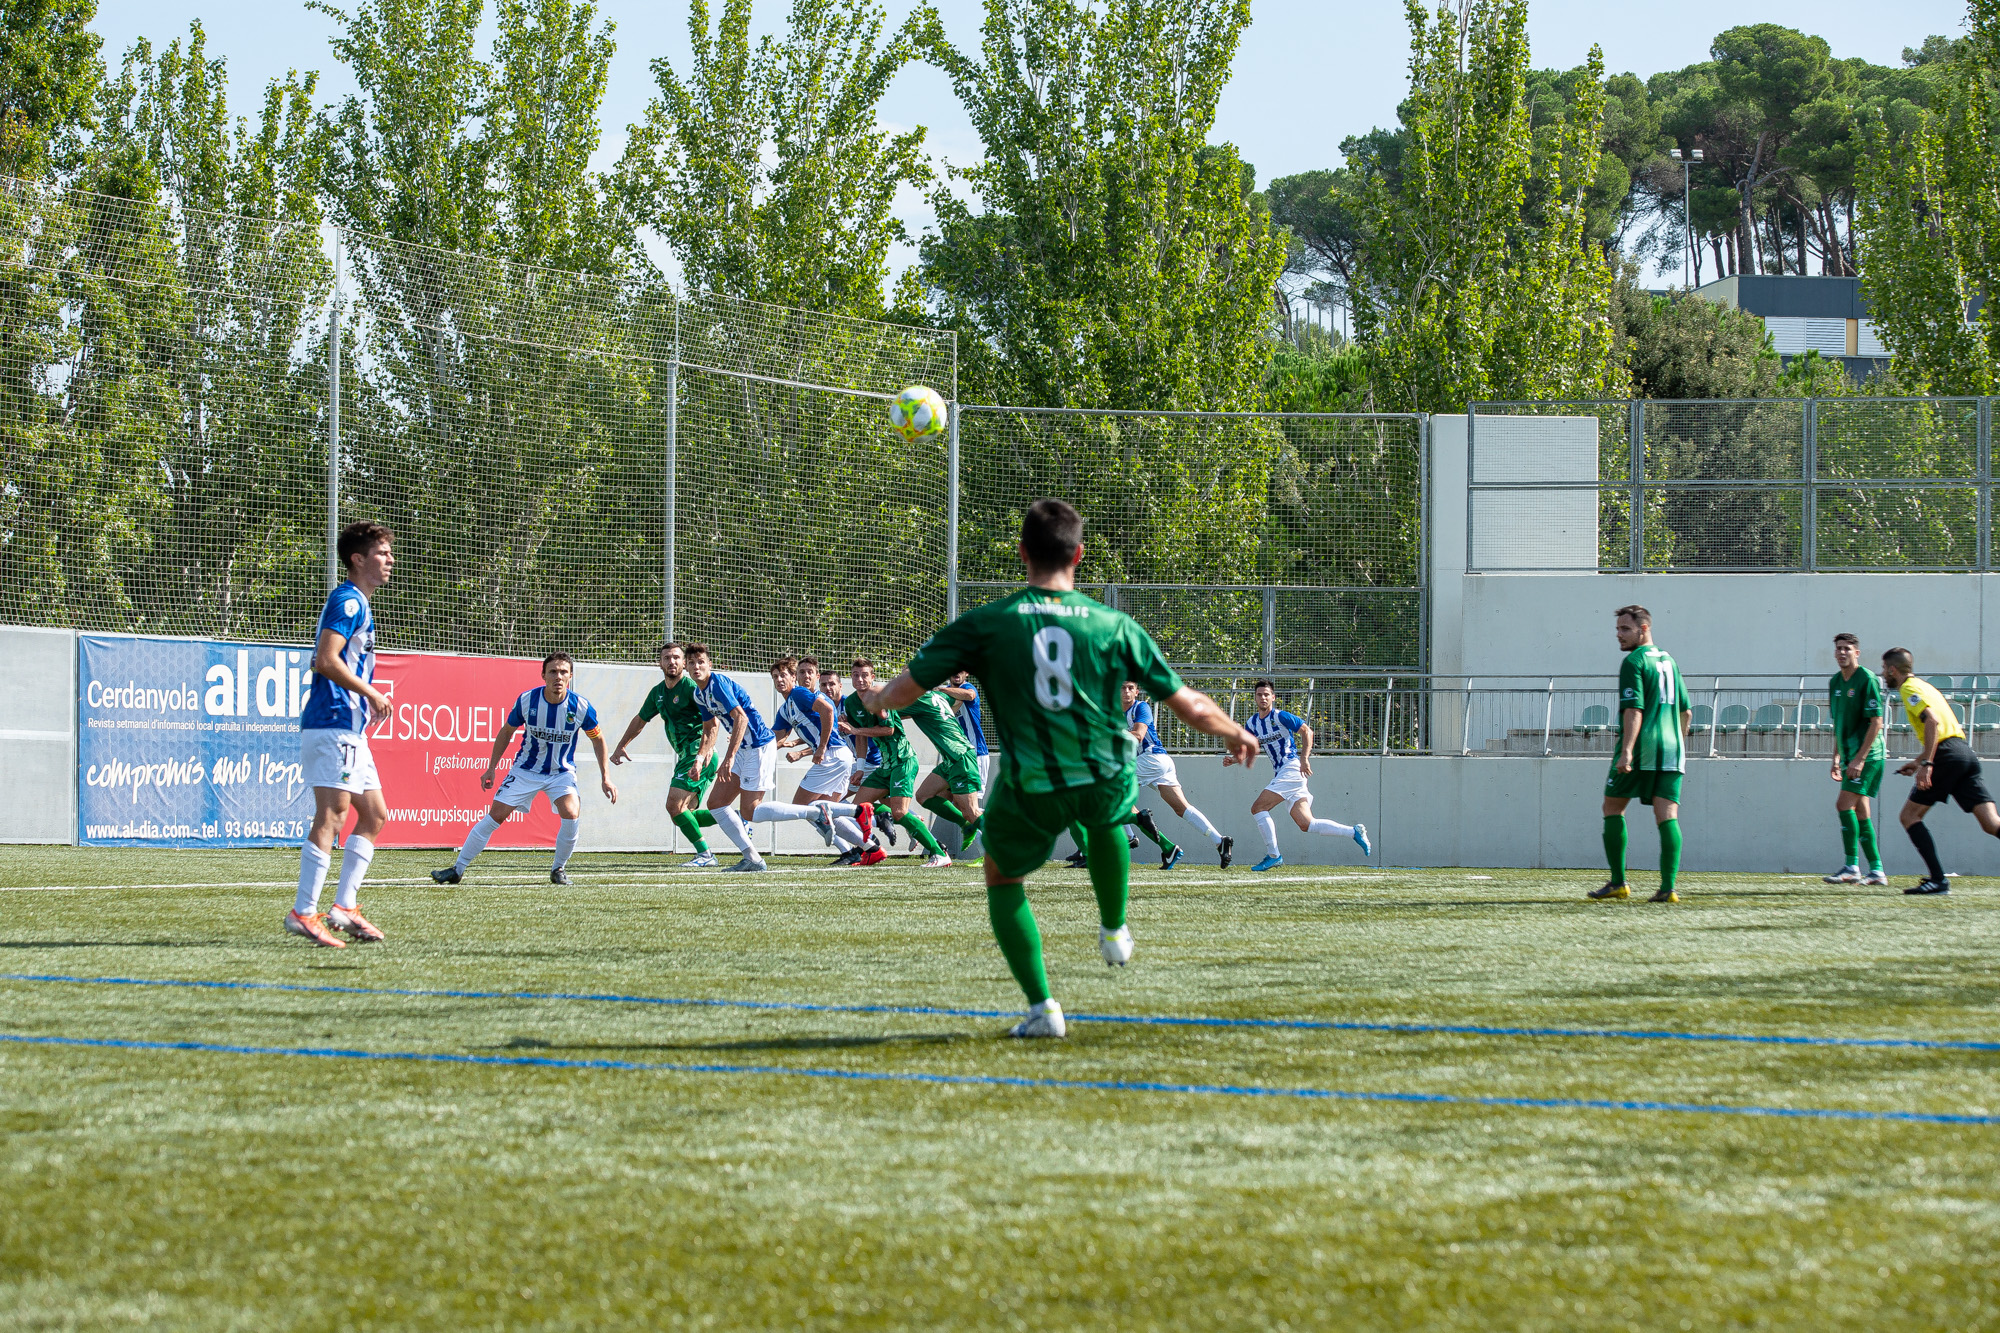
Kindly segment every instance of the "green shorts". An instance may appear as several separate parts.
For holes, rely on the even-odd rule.
[[[1137,793],[1136,772],[1129,768],[1120,776],[1086,786],[1068,788],[1050,793],[1026,793],[1004,775],[995,788],[984,818],[984,852],[1004,880],[1021,879],[1048,862],[1058,839],[1074,821],[1089,829],[1122,826],[1130,817]]]
[[[1636,798],[1646,805],[1652,805],[1657,800],[1679,803],[1683,774],[1679,772],[1666,772],[1635,769],[1621,774],[1613,764],[1604,789],[1606,797]]]
[[[984,784],[979,768],[976,753],[969,750],[961,753],[946,752],[940,754],[940,762],[930,771],[945,782],[949,792],[955,795],[979,794],[983,789]]]
[[[699,774],[695,773],[692,767],[695,756],[691,755],[685,760],[677,763],[670,787],[693,792],[699,797],[705,795],[719,773],[721,762],[721,754],[711,752],[708,761]]]
[[[863,778],[860,789],[885,791],[892,797],[913,797],[918,779],[918,762],[913,752],[906,752],[897,759],[886,761]]]
[[[1864,760],[1861,775],[1858,779],[1850,780],[1845,776],[1847,765],[1852,761],[1852,755],[1843,759],[1840,789],[1843,793],[1853,793],[1872,798],[1879,797],[1886,766],[1884,756],[1876,755]]]

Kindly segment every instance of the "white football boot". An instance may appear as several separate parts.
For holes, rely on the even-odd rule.
[[[1123,967],[1128,963],[1133,954],[1134,941],[1128,926],[1122,925],[1115,932],[1100,928],[1100,950],[1107,966]]]
[[[1011,1029],[1009,1035],[1016,1038],[1061,1038],[1066,1036],[1066,1026],[1060,1005],[1052,998],[1031,1007],[1026,1018]]]

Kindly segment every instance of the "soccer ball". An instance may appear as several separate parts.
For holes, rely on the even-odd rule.
[[[917,385],[903,389],[889,404],[891,426],[907,441],[913,441],[942,432],[947,425],[947,407],[941,395],[927,386]]]

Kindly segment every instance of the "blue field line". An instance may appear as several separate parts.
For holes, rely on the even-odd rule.
[[[1065,1014],[1067,1021],[1146,1026],[1639,1040],[1819,1047],[1840,1047],[2000,1052],[2000,1041],[1687,1032],[1640,1029],[1595,1029],[1184,1016]],[[845,1004],[640,996],[607,993],[374,988],[263,982],[0,973],[0,981],[434,998],[597,1002],[687,1008],[722,1008],[761,1011],[966,1017],[997,1019],[1018,1017],[1018,1011],[909,1005]]]
[[[1855,1109],[1685,1103],[1583,1098],[1532,1098],[1270,1086],[850,1070],[769,1065],[698,1064],[303,1047],[272,1047],[200,1042],[71,1037],[0,1033],[0,1043],[27,1045],[452,1064],[570,1070],[790,1077],[870,1082],[1082,1091],[1098,1091],[1551,1110],[1577,1109],[1981,1126],[2000,1124],[2000,1116]]]

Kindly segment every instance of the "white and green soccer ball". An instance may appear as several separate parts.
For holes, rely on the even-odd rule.
[[[914,385],[904,389],[890,402],[889,411],[892,427],[907,441],[914,441],[937,434],[945,429],[947,422],[947,406],[941,395],[928,386]]]

